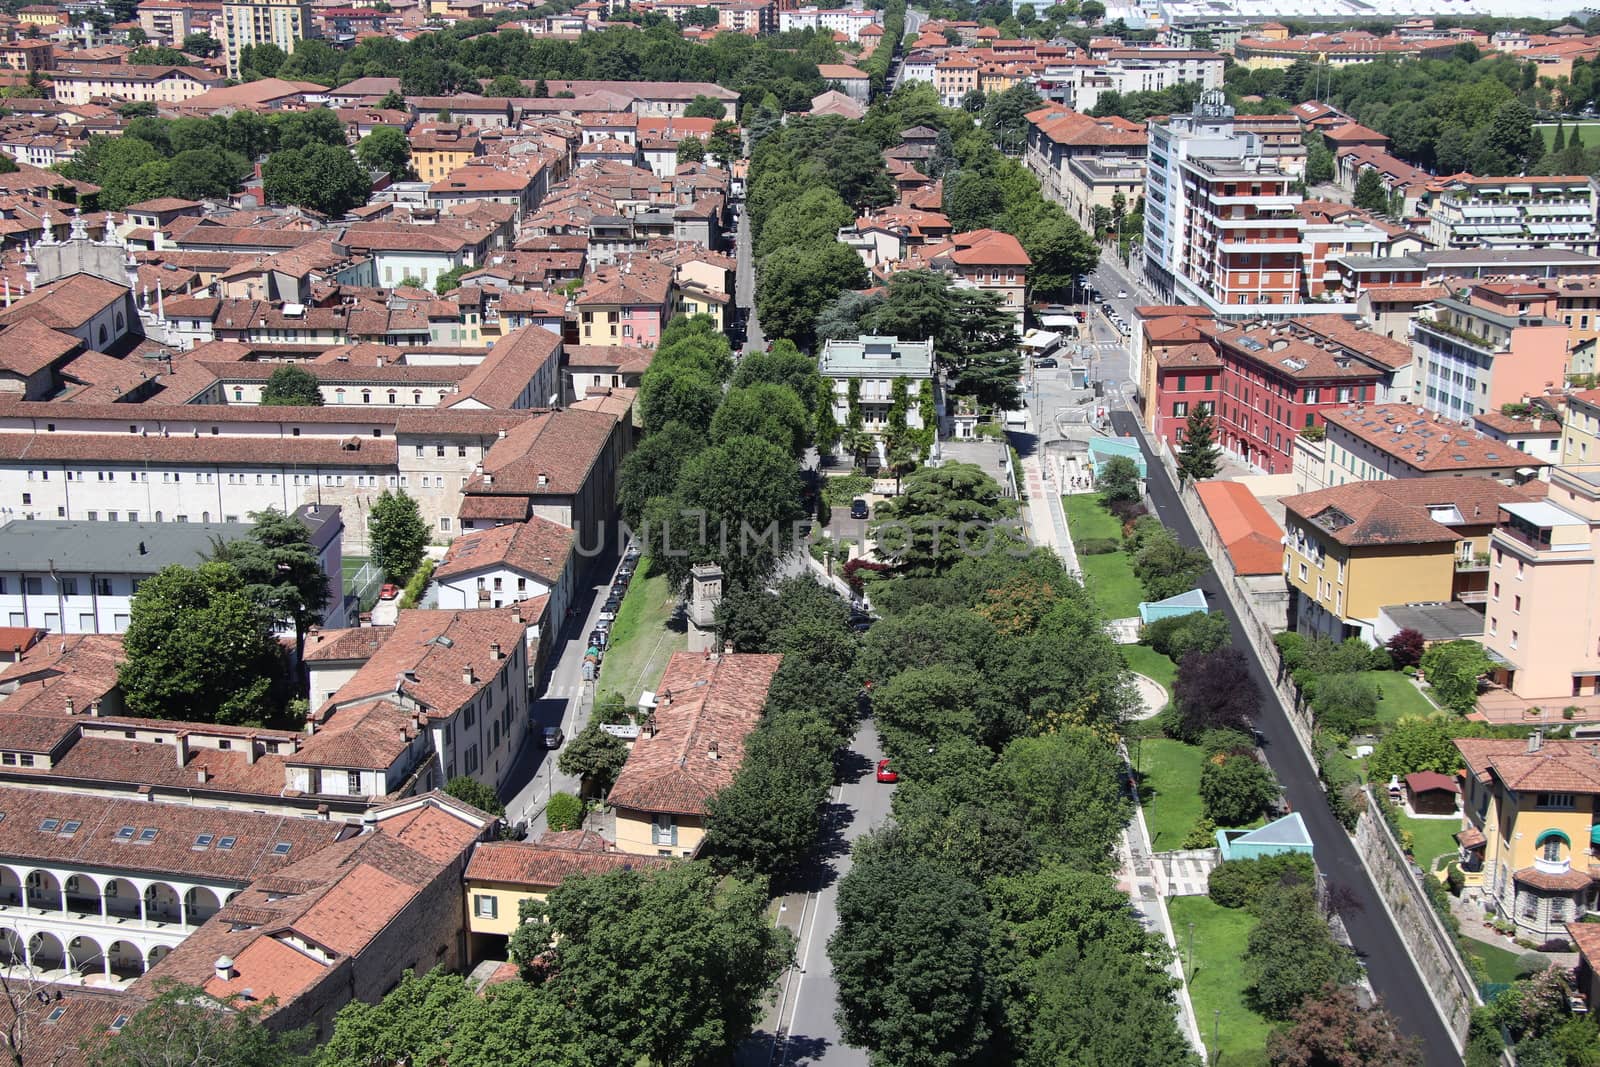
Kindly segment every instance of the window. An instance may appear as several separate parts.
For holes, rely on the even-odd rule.
[[[1539,793],[1536,797],[1536,806],[1543,809],[1566,810],[1572,810],[1575,806],[1574,794],[1569,793]]]
[[[155,841],[159,832],[157,828],[145,828],[140,831],[138,838],[138,843],[143,844],[151,843]]]
[[[136,830],[133,826],[125,825],[120,828],[114,835],[114,840],[125,841],[132,841]]]
[[[215,834],[204,833],[197,836],[193,845],[192,850],[201,851],[209,848],[215,839]]]
[[[1520,614],[1521,606],[1521,596],[1516,594],[1513,598],[1513,609],[1514,613]]]
[[[1172,413],[1174,417],[1186,417],[1188,413],[1188,404],[1185,402],[1174,402]]]
[[[60,827],[60,820],[53,818],[46,818],[40,823],[39,830],[46,833],[53,833]]]
[[[498,914],[498,901],[494,896],[487,894],[474,894],[474,912],[477,918],[496,919]]]
[[[273,855],[280,856],[286,856],[291,851],[291,843],[287,842],[277,842],[273,847],[271,851]]]
[[[63,577],[59,579],[60,590],[63,596],[74,597],[78,596],[78,585],[76,577]]]
[[[1563,842],[1559,836],[1552,834],[1545,837],[1542,843],[1541,850],[1541,857],[1548,861],[1559,861],[1562,857],[1562,848]]]
[[[68,1005],[63,1003],[55,1006],[46,1018],[45,1023],[53,1023],[58,1021],[67,1011]]]
[[[217,840],[216,847],[220,850],[227,851],[233,849],[236,843],[236,838],[233,836],[224,836]]]
[[[357,771],[349,771],[347,774],[347,793],[354,795],[360,795],[362,791],[361,773]]]

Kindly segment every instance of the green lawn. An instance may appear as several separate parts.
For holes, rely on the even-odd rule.
[[[1391,724],[1403,717],[1425,716],[1438,712],[1438,708],[1428,700],[1404,673],[1396,671],[1373,671],[1366,674],[1378,687],[1382,696],[1378,708],[1379,724]]]
[[[1242,956],[1255,919],[1244,909],[1225,909],[1202,897],[1177,897],[1167,901],[1180,961],[1186,963],[1190,994],[1204,1043],[1215,1054],[1210,1062],[1225,1067],[1259,1067],[1265,1063],[1265,1044],[1271,1028],[1268,1022],[1245,1006],[1245,981]],[[1193,952],[1189,959],[1190,923],[1194,924],[1192,940]]]
[[[687,649],[687,632],[671,625],[676,602],[665,575],[653,572],[649,559],[642,559],[613,624],[610,641],[602,666],[599,689],[619,691],[631,703],[637,700],[642,690],[654,688],[664,671],[671,653]]]
[[[1170,694],[1175,680],[1176,666],[1170,658],[1144,645],[1121,645],[1120,648],[1130,668],[1137,673],[1150,677],[1165,687]]]
[[[1465,945],[1468,951],[1484,963],[1488,982],[1509,984],[1517,980],[1517,964],[1520,954],[1497,946],[1477,941],[1469,937],[1464,937],[1460,939]]]
[[[1577,138],[1586,146],[1594,146],[1600,143],[1600,122],[1587,122],[1581,123],[1565,122],[1566,141],[1570,145]],[[1543,138],[1547,151],[1553,144],[1557,123],[1536,124],[1535,128]]]
[[[1133,574],[1130,556],[1122,550],[1114,553],[1095,555],[1078,554],[1078,560],[1087,587],[1109,618],[1127,618],[1137,614],[1137,605],[1143,598],[1142,585]],[[1121,524],[1100,503],[1097,496],[1080,494],[1062,497],[1070,534],[1076,546],[1089,538],[1105,538],[1121,541]]]
[[[1138,765],[1141,775],[1141,800],[1153,851],[1169,851],[1178,849],[1204,810],[1198,791],[1202,762],[1201,748],[1166,738],[1145,738],[1138,746]]]
[[[1413,854],[1419,865],[1426,869],[1432,869],[1436,860],[1443,854],[1448,853],[1453,859],[1457,852],[1457,844],[1452,836],[1462,828],[1458,819],[1414,819],[1402,813],[1398,814],[1400,825],[1413,836]]]

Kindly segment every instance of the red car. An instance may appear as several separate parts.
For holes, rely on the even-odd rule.
[[[898,773],[891,768],[889,758],[879,759],[876,768],[876,778],[878,782],[892,784],[898,782]]]
[[[390,583],[386,583],[380,588],[379,600],[390,600],[396,598],[401,591],[397,585]]]

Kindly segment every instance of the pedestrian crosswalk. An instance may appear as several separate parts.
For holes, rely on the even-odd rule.
[[[1085,343],[1079,346],[1081,350],[1085,352],[1102,353],[1120,350],[1124,347],[1124,342],[1118,341],[1097,341]]]

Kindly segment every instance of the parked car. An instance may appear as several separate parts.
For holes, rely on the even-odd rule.
[[[1124,289],[1119,289],[1118,293],[1117,295],[1118,299],[1126,299],[1128,296],[1128,292]]]
[[[600,649],[604,650],[608,643],[609,636],[608,631],[596,628],[589,635],[589,644]]]
[[[1035,362],[1035,367],[1041,369],[1053,369],[1059,366],[1058,360],[1053,357],[1043,357]]]
[[[392,583],[386,583],[381,586],[379,597],[380,600],[390,600],[396,598],[401,592],[400,587]]]
[[[898,782],[898,773],[892,769],[888,758],[883,758],[878,761],[876,768],[876,780],[881,783],[893,784]]]
[[[543,744],[546,749],[559,749],[564,740],[564,732],[558,727],[545,727],[542,731]]]
[[[610,619],[603,618],[596,621],[595,631],[601,633],[608,634],[612,624]]]
[[[869,509],[866,499],[858,497],[852,500],[850,508],[850,517],[854,519],[867,519],[869,516]]]
[[[624,553],[623,559],[629,562],[636,561],[640,555],[640,549],[635,545],[630,544]]]

